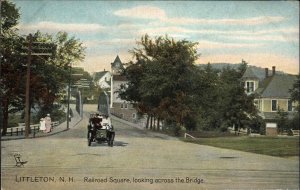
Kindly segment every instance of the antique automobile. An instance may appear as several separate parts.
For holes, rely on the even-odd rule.
[[[90,114],[90,117],[88,127],[88,132],[87,136],[88,142],[88,146],[92,146],[92,142],[105,143],[112,147],[113,145],[115,134],[113,127],[111,124],[110,118],[106,115],[94,114]]]

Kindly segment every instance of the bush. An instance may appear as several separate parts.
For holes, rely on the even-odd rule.
[[[22,122],[19,116],[18,116],[14,114],[9,114],[8,123],[8,128],[15,127],[16,127],[19,125],[17,124]]]
[[[289,129],[299,130],[299,124],[300,126],[299,119],[299,113],[297,112],[292,119],[291,118],[288,122]]]
[[[60,104],[55,104],[50,107],[45,108],[41,108],[37,114],[34,118],[34,123],[39,123],[40,119],[40,118],[44,118],[49,112],[52,121],[59,121],[60,123],[66,120],[66,112],[65,112]]]
[[[258,116],[256,117],[251,120],[250,120],[249,124],[249,128],[250,128],[252,133],[258,133],[262,135],[266,134],[265,133],[265,121],[260,117]]]

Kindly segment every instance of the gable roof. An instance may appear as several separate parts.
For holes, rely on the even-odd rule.
[[[242,79],[250,79],[259,80],[259,78],[253,71],[251,67],[247,67],[246,71],[245,72],[242,77]]]
[[[256,91],[260,96],[262,98],[290,98],[290,93],[289,91],[293,86],[297,78],[295,75],[279,75],[275,74],[275,75],[269,77],[263,80],[259,86],[260,86]]]
[[[110,71],[102,71],[100,72],[96,72],[94,76],[94,81],[96,81],[102,78],[105,74],[109,72]]]

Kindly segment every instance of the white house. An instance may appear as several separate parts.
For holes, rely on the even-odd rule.
[[[103,70],[105,71],[97,72],[94,74],[94,78],[93,79],[97,86],[98,86],[102,89],[110,89],[111,80],[111,76],[112,77],[110,72]]]
[[[110,99],[111,97],[110,104],[110,109],[111,113],[119,117],[129,121],[132,122],[136,122],[138,118],[137,117],[137,112],[136,110],[131,103],[121,99],[119,96],[118,92],[121,86],[122,85],[126,85],[127,81],[128,82],[126,77],[121,75],[120,74],[120,73],[124,68],[119,56],[117,56],[114,61],[111,65],[112,74],[111,77],[111,90]]]

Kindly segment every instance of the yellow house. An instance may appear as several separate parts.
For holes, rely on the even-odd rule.
[[[257,75],[249,66],[243,75],[242,80],[244,83],[245,91],[248,95],[255,93],[256,95],[255,104],[259,111],[261,116],[266,120],[273,120],[276,116],[279,109],[289,113],[290,116],[296,111],[295,109],[296,103],[290,100],[290,94],[289,90],[291,89],[297,78],[295,75],[285,74],[277,74],[274,65],[272,68],[272,72],[269,76],[269,71],[267,67],[265,70],[265,76]]]

